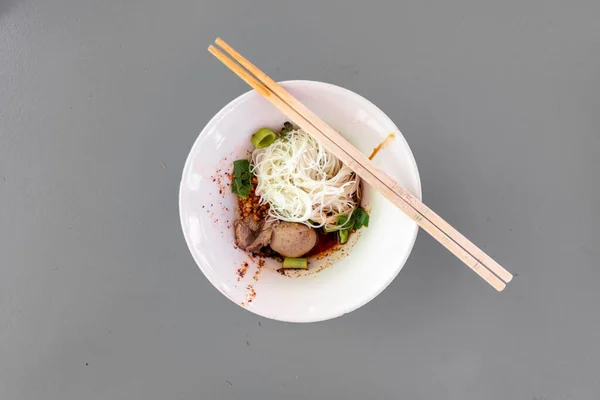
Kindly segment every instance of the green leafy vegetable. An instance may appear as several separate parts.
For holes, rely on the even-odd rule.
[[[259,149],[267,147],[274,142],[277,138],[274,132],[267,128],[261,128],[255,133],[251,136],[251,141],[255,148]]]
[[[347,224],[348,222],[348,216],[345,214],[340,214],[336,223],[337,226],[343,226]]]
[[[252,180],[252,175],[250,171],[250,165],[248,160],[244,159],[240,159],[233,162],[234,167],[233,174],[232,188],[232,192],[240,197],[246,199],[248,196],[252,187],[251,178]]]
[[[336,225],[344,228],[338,231],[338,239],[340,244],[343,244],[347,242],[351,231],[356,229],[357,230],[363,227],[368,227],[369,221],[369,216],[367,212],[359,206],[352,214],[349,220],[347,214],[341,214],[338,218]]]
[[[284,121],[284,127],[281,129],[280,134],[281,136],[285,136],[285,135],[293,130],[294,130],[293,126],[290,122],[286,121],[285,123]]]
[[[369,221],[369,214],[360,207],[353,212],[352,217],[354,220],[354,229],[358,230],[359,229],[364,226],[364,227],[368,227]]]

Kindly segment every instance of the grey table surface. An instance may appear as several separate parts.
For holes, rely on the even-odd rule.
[[[10,400],[51,399],[336,399],[579,400],[600,398],[599,291],[600,105],[600,2],[551,0],[311,1],[85,0],[0,0],[0,398]],[[206,46],[219,34],[279,79],[308,79],[330,82],[358,92],[376,103],[397,123],[413,150],[421,172],[425,202],[517,275],[506,291],[499,295],[427,235],[421,232],[407,264],[394,282],[372,302],[347,316],[323,323],[299,325],[265,320],[233,304],[212,287],[192,260],[180,230],[177,199],[181,169],[191,145],[212,114],[248,88],[207,53]]]

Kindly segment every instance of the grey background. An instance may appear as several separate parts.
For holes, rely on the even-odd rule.
[[[346,399],[567,400],[600,398],[599,302],[600,88],[600,3],[596,0],[422,1],[284,1],[113,0],[0,0],[0,399]],[[181,169],[191,145],[209,118],[248,87],[210,56],[205,47],[219,34],[277,79],[315,79],[344,86],[371,99],[397,123],[413,150],[421,172],[425,202],[519,276],[499,295],[426,234],[420,234],[411,257],[397,279],[374,301],[347,316],[325,323],[297,325],[264,320],[234,305],[209,284],[190,257],[179,226],[177,196]]]

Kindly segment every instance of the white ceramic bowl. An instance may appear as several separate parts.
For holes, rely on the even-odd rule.
[[[353,236],[355,240],[345,250],[320,260],[311,260],[308,273],[290,273],[288,277],[278,273],[279,263],[267,258],[265,265],[235,247],[232,223],[236,216],[236,197],[231,192],[226,175],[231,172],[231,163],[237,158],[247,158],[247,151],[252,149],[249,137],[260,127],[277,129],[288,119],[253,90],[238,97],[217,113],[202,131],[192,148],[184,168],[180,188],[179,206],[182,229],[193,258],[211,283],[232,301],[257,314],[272,319],[294,322],[311,322],[331,319],[352,311],[365,304],[381,292],[396,276],[402,268],[412,249],[418,230],[417,225],[369,186],[365,187],[363,203],[370,214],[370,226]],[[396,126],[381,110],[364,98],[346,89],[329,84],[310,81],[289,81],[281,83],[285,88],[346,138],[364,154],[368,154],[392,132],[397,137],[373,159],[375,163],[415,195],[421,199],[421,187],[416,163],[408,145]]]

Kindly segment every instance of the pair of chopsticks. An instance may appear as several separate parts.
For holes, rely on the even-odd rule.
[[[309,110],[282,87],[221,39],[217,38],[215,42],[220,49],[210,44],[208,50],[212,54],[284,114],[318,141],[366,182],[371,185],[385,197],[409,216],[423,229],[431,235],[487,282],[498,291],[502,291],[513,276],[490,257],[400,185],[384,172],[380,170],[363,154],[323,121]]]

